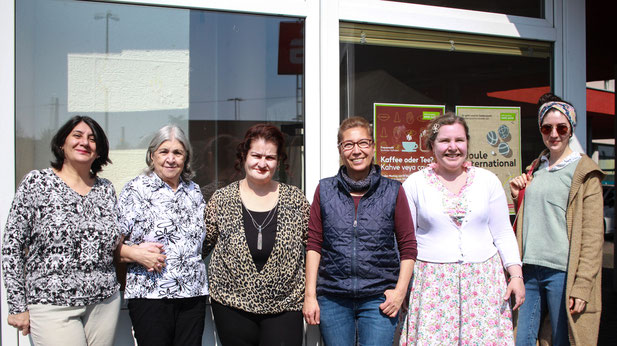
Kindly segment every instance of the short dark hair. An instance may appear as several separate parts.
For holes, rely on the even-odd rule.
[[[465,135],[469,146],[469,142],[470,138],[468,125],[463,117],[459,116],[449,110],[448,112],[431,120],[423,132],[423,136],[425,136],[427,148],[430,150],[433,150],[434,144],[439,131],[439,127],[446,125],[452,125],[457,123],[462,125],[465,131]]]
[[[51,150],[54,156],[54,160],[51,161],[51,166],[57,170],[61,170],[63,166],[65,158],[63,147],[66,141],[66,139],[75,127],[82,122],[89,126],[93,134],[96,145],[96,152],[98,156],[91,165],[90,172],[91,177],[96,177],[98,172],[102,171],[102,167],[112,162],[109,158],[109,142],[102,128],[95,120],[88,116],[76,115],[68,120],[55,134],[51,141]]]
[[[287,163],[286,165],[287,156],[285,148],[285,141],[283,133],[274,125],[265,123],[260,123],[252,126],[248,129],[242,142],[238,144],[236,152],[236,158],[235,169],[242,172],[242,166],[246,159],[248,153],[254,140],[263,139],[264,141],[274,143],[277,147],[277,159],[280,166],[285,170],[287,169]]]

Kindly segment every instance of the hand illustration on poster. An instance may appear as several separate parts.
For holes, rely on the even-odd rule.
[[[433,161],[432,153],[427,148],[421,137],[422,132],[430,120],[444,113],[446,107],[441,105],[387,104],[383,103],[374,103],[374,131],[376,143],[375,148],[375,162],[382,167],[382,175],[402,182],[413,172],[420,170]]]

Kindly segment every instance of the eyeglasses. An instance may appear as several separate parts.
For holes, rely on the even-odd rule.
[[[373,144],[373,140],[371,139],[362,139],[356,142],[352,141],[347,141],[341,142],[337,145],[344,151],[348,151],[353,150],[356,144],[357,144],[360,149],[365,149],[369,148]]]
[[[554,127],[556,127],[557,133],[561,136],[565,135],[569,132],[569,127],[565,124],[558,124]],[[554,126],[549,124],[545,124],[540,127],[541,134],[548,135],[552,132],[553,127]]]

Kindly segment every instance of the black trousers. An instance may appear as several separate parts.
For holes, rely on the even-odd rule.
[[[204,328],[206,296],[189,298],[163,299],[129,299],[128,306],[136,340],[140,346],[201,346]]]
[[[212,309],[219,338],[223,346],[301,346],[303,338],[303,316],[301,311],[291,311],[274,314],[255,314],[223,305],[211,299]]]

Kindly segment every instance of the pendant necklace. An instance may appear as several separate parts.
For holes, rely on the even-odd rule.
[[[244,207],[249,215],[251,219],[253,226],[258,229],[257,244],[257,250],[262,250],[263,245],[262,236],[262,230],[270,224],[274,218],[276,214],[276,210],[278,207],[278,199],[277,202],[273,208],[269,211],[264,220],[261,224],[257,223],[255,219],[249,209],[243,203]]]

